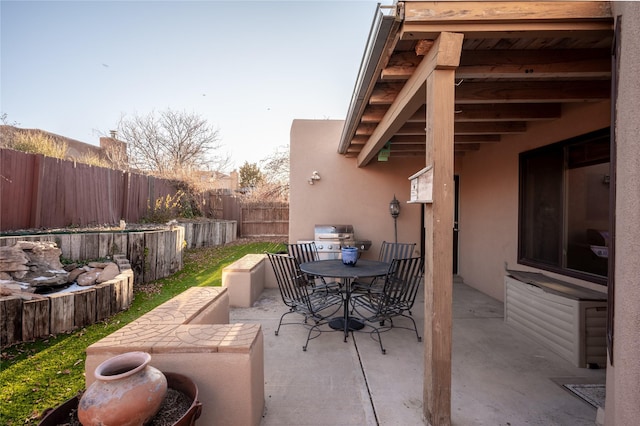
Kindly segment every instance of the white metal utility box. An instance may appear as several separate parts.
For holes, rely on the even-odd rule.
[[[504,319],[506,323],[528,335],[578,367],[606,367],[607,354],[606,343],[607,317],[607,305],[606,294],[587,289],[557,280],[539,273],[515,271],[507,271],[509,275],[505,276],[505,288]]]

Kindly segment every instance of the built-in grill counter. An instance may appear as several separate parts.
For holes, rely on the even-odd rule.
[[[367,251],[371,246],[371,240],[356,239],[353,225],[315,225],[314,230],[314,240],[299,240],[298,243],[304,243],[315,242],[320,260],[327,259],[341,259],[341,249],[344,247],[356,247],[361,251]]]

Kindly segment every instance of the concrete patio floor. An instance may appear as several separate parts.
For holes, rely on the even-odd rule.
[[[277,289],[266,289],[253,308],[231,309],[231,322],[260,323],[263,328],[265,347],[265,408],[262,426],[310,425],[423,425],[423,343],[419,342],[411,330],[396,329],[383,333],[382,337],[387,353],[383,356],[378,344],[365,329],[351,334],[345,344],[341,332],[329,331],[310,341],[307,352],[301,351],[308,329],[299,325],[282,326],[278,337],[274,335],[280,315],[286,311]],[[503,322],[503,304],[475,290],[456,278],[454,282],[453,302],[452,419],[454,425],[486,425],[497,426],[542,425],[546,426],[595,425],[597,410],[559,385],[556,381],[605,383],[605,370],[577,368],[529,338],[520,334]],[[421,290],[413,312],[421,336],[423,331],[424,305]],[[290,319],[302,317],[291,314]]]

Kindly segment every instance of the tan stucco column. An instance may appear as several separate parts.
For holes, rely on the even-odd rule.
[[[433,47],[437,56],[433,70],[426,78],[426,166],[433,165],[433,203],[425,206],[425,312],[424,337],[425,359],[424,395],[424,417],[432,425],[451,425],[451,419],[452,286],[454,185],[454,118],[455,96],[455,69],[458,65],[462,46],[463,34],[442,33]]]
[[[640,127],[637,117],[640,94],[640,82],[637,71],[640,66],[640,52],[638,41],[640,37],[640,2],[612,2],[614,17],[621,16],[620,57],[619,63],[615,129],[616,145],[616,195],[615,274],[613,366],[608,366],[605,411],[605,426],[618,426],[638,424],[640,417],[640,297],[640,264],[637,259],[640,248],[640,146],[638,138]]]

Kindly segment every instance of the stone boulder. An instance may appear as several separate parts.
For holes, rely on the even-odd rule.
[[[19,249],[23,250],[30,260],[30,264],[43,265],[47,265],[50,269],[59,270],[63,270],[63,266],[60,260],[62,252],[57,246],[55,242],[47,241],[18,241],[14,247],[18,247]]]
[[[23,250],[14,245],[15,246],[6,246],[0,247],[0,272],[4,272],[10,275],[14,272],[19,271],[27,271],[30,269],[27,265],[29,261],[29,258]]]
[[[86,286],[95,285],[96,281],[102,270],[97,268],[92,268],[90,271],[82,273],[77,277],[76,282],[79,286]]]
[[[58,287],[65,287],[74,282],[81,286],[88,286],[105,282],[113,279],[119,274],[121,270],[130,268],[128,261],[122,256],[114,257],[114,261],[89,262],[86,266],[80,267],[76,264],[64,265],[60,262],[61,251],[54,242],[44,241],[20,241],[9,247],[0,247],[0,280],[2,297],[9,294],[20,295],[26,293],[47,293],[49,289],[54,289]]]
[[[10,279],[28,284],[35,287],[46,287],[57,286],[66,284],[67,280],[68,272],[64,270],[60,260],[61,251],[54,242],[44,241],[18,241],[15,245],[8,247],[0,247],[0,272],[8,275]]]
[[[114,279],[120,272],[118,265],[114,263],[107,263],[98,277],[96,283],[102,283]]]

